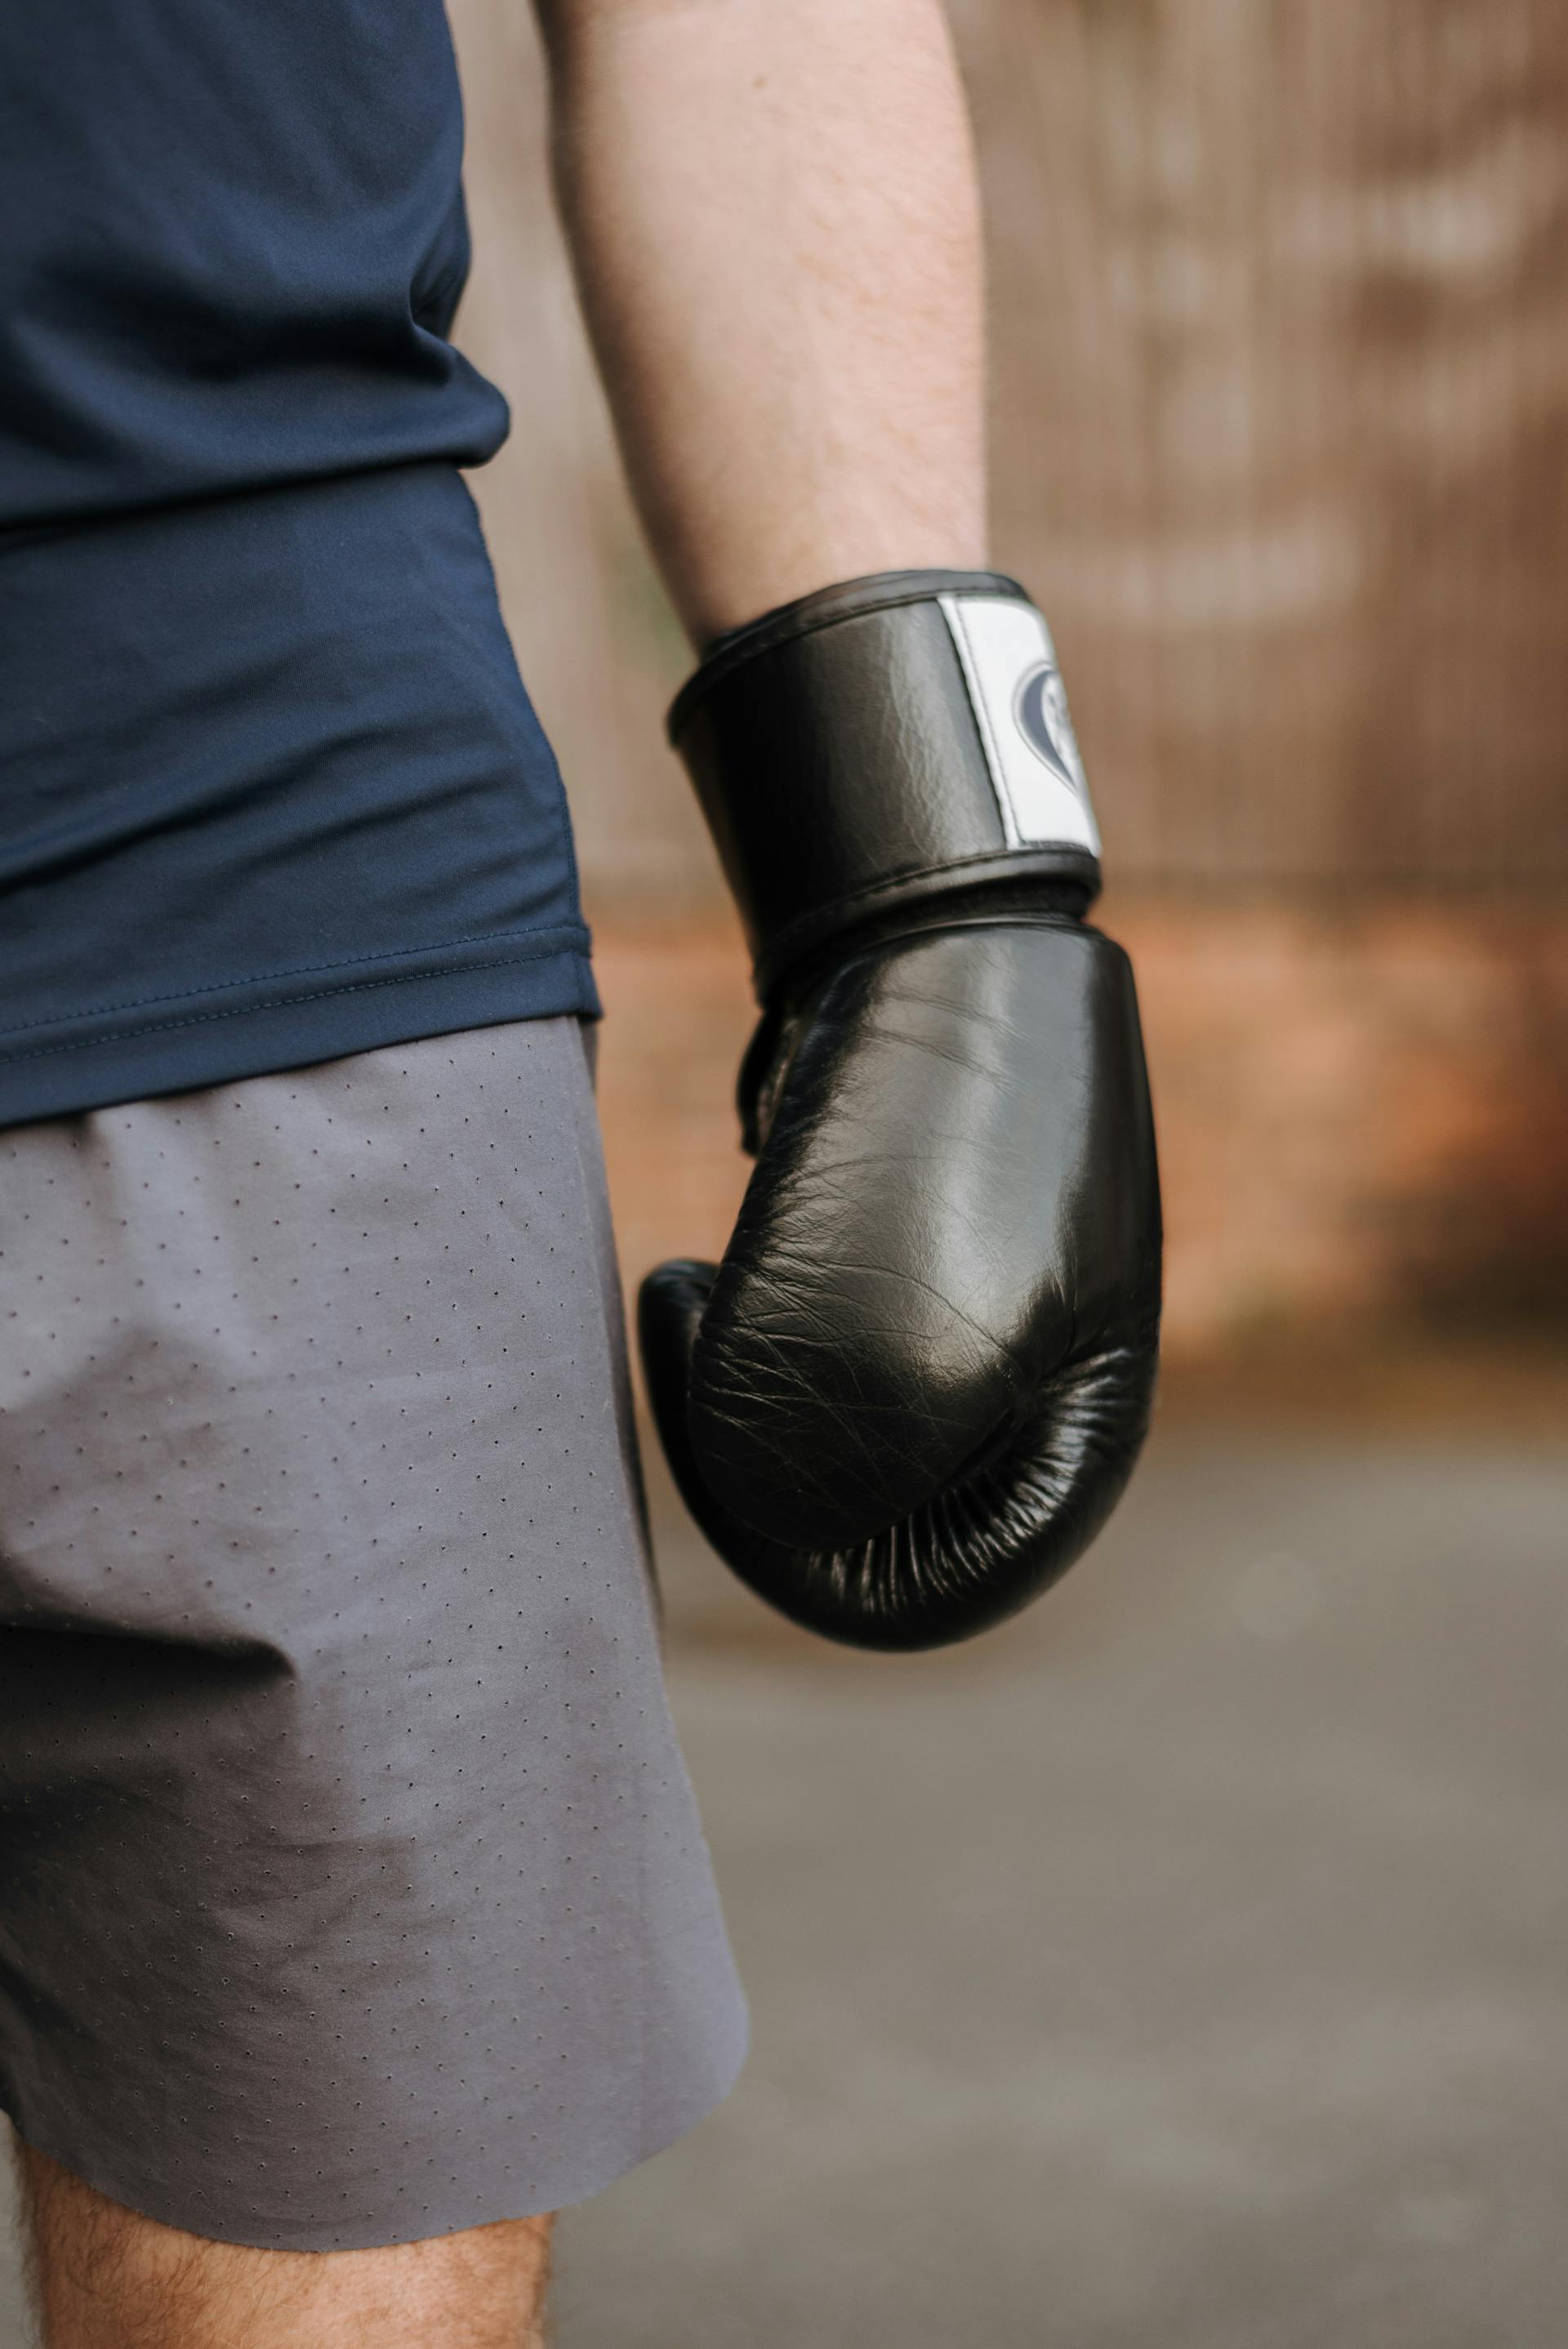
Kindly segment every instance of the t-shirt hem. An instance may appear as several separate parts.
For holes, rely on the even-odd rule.
[[[88,1018],[10,1032],[0,1058],[0,1127],[263,1075],[429,1036],[516,1020],[573,1014],[597,1018],[600,1010],[584,932],[575,927],[572,944],[546,935],[437,967],[426,952],[414,968],[376,968],[375,975],[285,989],[248,982],[239,1001],[232,988],[220,988],[163,1002],[156,1018],[122,1013],[107,1024]]]

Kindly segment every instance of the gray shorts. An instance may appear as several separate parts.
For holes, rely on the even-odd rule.
[[[500,1026],[0,1133],[0,2097],[21,2134],[117,2200],[209,2238],[316,2250],[417,2239],[580,2200],[680,2134],[723,2096],[741,2063],[746,2023],[698,1824],[665,1702],[592,1087],[575,1019]]]

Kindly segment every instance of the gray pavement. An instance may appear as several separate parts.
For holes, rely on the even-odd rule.
[[[682,1664],[676,1699],[755,2007],[755,2060],[727,2110],[562,2228],[562,2349],[1542,2349],[1568,2344],[1568,1458],[1171,1436],[1158,1442],[1127,1507],[1092,1560],[1027,1619],[971,1651],[902,1664],[806,1656],[805,1645],[734,1645]],[[700,1604],[685,1561],[673,1573],[676,1623]]]
[[[731,2104],[691,2137],[562,2226],[561,2349],[1560,2349],[1568,2340],[1568,1455],[1390,1439],[1223,1437],[1171,1428],[1158,1438],[1129,1503],[1092,1560],[1023,1622],[955,1654],[892,1663],[827,1651],[773,1625],[678,1537],[665,1540],[676,1703],[755,2007],[755,2059]]]

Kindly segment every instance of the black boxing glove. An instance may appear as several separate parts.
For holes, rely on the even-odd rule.
[[[1099,887],[1099,843],[1047,629],[1020,586],[993,573],[879,574],[806,597],[717,642],[674,703],[669,730],[690,771],[748,935],[763,1016],[740,1071],[742,1130],[757,1162],[723,1265],[666,1263],[643,1283],[639,1335],[654,1413],[681,1495],[712,1545],[756,1591],[800,1624],[862,1647],[915,1649],[957,1640],[1004,1619],[1057,1578],[1097,1534],[1126,1485],[1148,1424],[1157,1367],[1161,1226],[1153,1133],[1131,970],[1123,951],[1081,919]]]

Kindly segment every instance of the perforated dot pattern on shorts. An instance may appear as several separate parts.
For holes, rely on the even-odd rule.
[[[577,1021],[560,1019],[481,1030],[0,1134],[0,1914],[36,1974],[35,2023],[0,2024],[6,2099],[28,2133],[136,2204],[203,2233],[316,2248],[427,2235],[578,2199],[677,2132],[717,2097],[739,2057],[740,2010],[701,1837],[665,1707],[631,1444],[622,1338],[593,1107]]]

